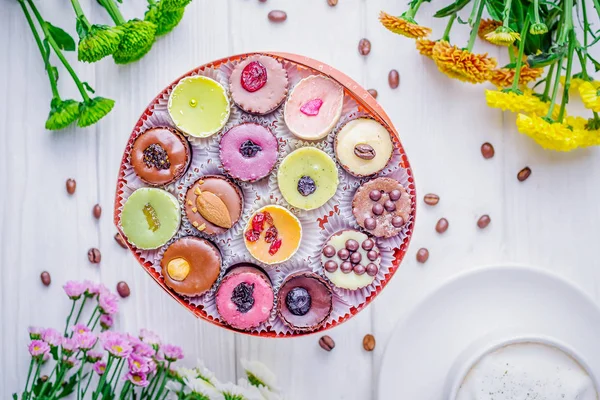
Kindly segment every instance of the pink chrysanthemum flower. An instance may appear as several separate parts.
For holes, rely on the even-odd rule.
[[[102,330],[106,330],[110,329],[113,325],[114,324],[114,320],[112,316],[108,314],[102,314],[99,320]]]
[[[182,358],[184,357],[182,349],[178,346],[173,345],[169,344],[161,345],[161,349],[165,359],[172,362]]]
[[[131,346],[125,338],[119,335],[114,335],[103,342],[103,348],[111,354],[116,357],[120,358],[129,356],[133,350]]]
[[[93,297],[98,294],[99,294],[102,285],[88,280],[84,280],[83,283],[86,287],[85,294],[88,297]]]
[[[161,344],[161,341],[159,336],[155,333],[154,332],[144,328],[143,327],[140,331],[140,339],[144,342],[156,348]]]
[[[52,328],[48,328],[44,330],[43,329],[41,336],[42,340],[49,344],[52,347],[56,347],[60,345],[61,345],[63,339],[63,335],[56,330]]]
[[[76,352],[79,348],[78,344],[76,340],[72,338],[64,338],[62,341],[62,353],[68,356],[69,356]]]
[[[63,287],[63,288],[70,299],[76,300],[80,298],[86,291],[87,287],[86,286],[83,282],[73,281],[67,281]]]
[[[73,338],[76,342],[81,350],[89,350],[93,348],[97,341],[97,338],[95,334],[91,332],[78,332],[74,334]]]
[[[32,357],[38,358],[42,358],[50,352],[50,347],[47,343],[43,341],[38,339],[33,339],[30,343],[28,347],[29,353],[30,353]]]
[[[129,371],[133,373],[148,373],[150,369],[148,364],[151,359],[146,357],[141,356],[135,353],[131,353],[128,358],[128,363]]]
[[[89,327],[86,324],[80,323],[77,324],[72,326],[70,329],[74,334],[81,333],[89,332],[91,331]]]
[[[30,339],[34,340],[35,339],[41,339],[43,328],[30,326],[28,329],[28,331]]]
[[[141,341],[136,341],[138,342],[134,342],[133,346],[134,348],[134,352],[139,355],[145,357],[151,357],[155,355],[156,354],[156,350],[150,345]]]
[[[146,387],[149,383],[147,379],[147,375],[143,372],[135,373],[130,372],[126,375],[125,379],[126,379],[132,383],[133,385],[141,387]]]
[[[97,361],[92,365],[92,369],[99,375],[103,375],[106,369],[106,363],[102,361]]]
[[[100,308],[100,311],[104,314],[112,315],[118,313],[118,297],[114,294],[106,290],[102,290],[99,295],[98,299],[98,303]]]
[[[103,353],[98,351],[92,351],[94,350],[87,352],[86,357],[87,362],[92,363],[96,363],[96,362],[101,360],[103,356]]]
[[[63,364],[69,369],[79,365],[79,361],[80,362],[76,357],[75,355],[72,355],[68,357],[64,356],[63,359]]]

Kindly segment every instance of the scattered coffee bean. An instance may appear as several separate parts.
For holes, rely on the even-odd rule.
[[[287,18],[287,13],[283,11],[279,10],[273,10],[268,13],[268,18],[271,22],[278,23],[284,22]]]
[[[433,206],[437,205],[440,199],[440,198],[438,195],[430,193],[431,194],[426,194],[424,197],[424,202],[428,205]]]
[[[400,80],[399,74],[397,70],[393,69],[389,72],[388,77],[388,81],[390,88],[394,89],[398,88]]]
[[[517,177],[520,182],[522,182],[528,179],[532,172],[530,168],[528,167],[524,167],[517,175]]]
[[[372,97],[376,99],[378,97],[378,93],[377,90],[373,89],[368,89],[368,92]]]
[[[99,219],[100,218],[102,213],[102,209],[100,205],[99,204],[95,204],[93,208],[93,216],[97,219]]]
[[[489,159],[495,156],[495,151],[493,145],[488,142],[482,144],[481,149],[482,156],[486,159]]]
[[[123,281],[119,281],[117,285],[117,291],[120,296],[120,297],[125,298],[129,296],[130,294],[130,289],[127,283]]]
[[[367,334],[363,339],[363,346],[366,351],[373,351],[376,345],[376,341],[373,335],[369,334]]]
[[[419,263],[424,263],[428,260],[429,256],[429,251],[425,248],[420,248],[417,253],[416,258]]]
[[[49,286],[51,283],[51,277],[48,271],[43,271],[40,276],[42,282],[44,286]]]
[[[264,3],[268,0],[259,0],[259,2]]]
[[[449,227],[449,223],[447,219],[446,218],[442,218],[438,220],[438,221],[435,228],[436,231],[441,234],[445,232],[448,228]]]
[[[68,193],[69,194],[71,195],[75,193],[76,187],[76,181],[73,179],[69,178],[66,182],[66,189]]]
[[[361,55],[365,56],[369,54],[371,50],[371,43],[368,39],[364,38],[359,41],[358,48],[358,50]]]
[[[101,255],[100,251],[96,248],[90,248],[88,252],[88,259],[90,263],[96,264],[101,262]]]
[[[323,335],[319,340],[319,344],[321,348],[328,352],[335,348],[335,343],[333,339],[329,336],[327,335]]]
[[[489,215],[482,215],[477,222],[477,226],[481,229],[483,229],[487,227],[490,223],[491,221],[491,217],[490,219]]]
[[[328,5],[332,7],[336,6],[338,4],[338,0],[327,0]]]
[[[123,248],[126,249],[128,248],[126,243],[122,236],[117,232],[114,236],[115,241]]]

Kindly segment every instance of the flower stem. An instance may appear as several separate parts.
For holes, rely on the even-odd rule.
[[[47,380],[42,386],[41,390],[40,391],[40,395],[43,395],[47,386],[50,385],[52,379],[57,370],[58,364],[55,364],[55,365],[50,374]]]
[[[67,370],[67,368],[62,366],[59,366],[59,372],[57,373],[57,377],[48,397],[50,399],[52,399],[56,393],[62,386],[62,381],[65,374]]]
[[[73,324],[74,325],[78,323],[83,310],[87,300],[87,296],[86,298],[85,296],[82,302],[82,303],[75,320]]]
[[[562,45],[568,39],[569,33],[573,28],[572,12],[573,6],[573,0],[564,0],[564,4],[563,23],[557,43]]]
[[[22,8],[24,13],[37,45],[39,49],[42,56],[47,73],[49,79],[52,92],[54,98],[60,99],[56,80],[49,59],[49,55],[45,50],[38,32],[36,28],[29,12],[26,7],[24,0],[18,0]]]
[[[453,13],[449,18],[443,35],[442,40],[449,42],[449,37],[450,31],[453,25],[453,24],[457,17],[457,13]]]
[[[120,358],[111,377],[109,381],[109,386],[111,386],[111,388],[115,378],[115,377],[120,376],[124,363],[124,358]]]
[[[478,31],[481,20],[482,15],[485,4],[485,1],[481,0],[478,6],[476,18],[475,23],[473,24],[471,33],[467,49],[470,52],[473,48]],[[510,0],[506,1],[510,2]]]
[[[93,328],[91,325],[94,318],[99,309],[98,306],[96,306],[93,311],[87,324],[88,328],[89,326],[92,332],[95,326]]]
[[[504,16],[503,22],[503,26],[505,27],[509,27],[509,23],[511,10],[512,0],[506,0],[505,5],[503,12],[503,18]]]
[[[119,9],[113,0],[98,0],[101,6],[105,8],[108,13],[113,21],[117,25],[121,25],[125,23],[125,20],[121,13]]]
[[[88,30],[92,27],[89,21],[85,15],[81,6],[78,0],[71,0],[72,5],[78,20],[85,25],[86,30]]]
[[[163,366],[159,365],[156,373],[152,380],[151,384],[147,387],[148,389],[147,393],[149,393],[148,399],[152,399],[155,391],[158,385],[158,383],[161,379],[161,375],[163,371]],[[142,399],[144,394],[144,393],[142,393]]]
[[[80,367],[77,373],[78,377],[77,382],[77,400],[81,400],[81,382],[82,378],[81,377],[83,369],[85,363],[84,363],[86,356],[86,351],[83,351],[83,356],[80,365]]]
[[[563,90],[563,94],[558,119],[559,122],[562,122],[564,117],[566,105],[569,100],[569,92],[573,60],[573,56],[575,45],[576,38],[573,29],[569,33],[569,45],[568,49],[566,75],[565,82]]]
[[[534,23],[538,24],[540,23],[539,8],[539,0],[533,0],[534,21]]]
[[[414,4],[411,4],[411,6],[404,15],[406,17],[413,19],[424,0],[416,0],[416,2],[413,1]],[[113,0],[108,0],[111,1]]]
[[[552,64],[549,69],[549,70],[545,79],[545,87],[544,92],[542,96],[542,100],[545,102],[549,100],[549,92],[551,87],[551,83],[552,77],[556,64]]]
[[[523,26],[520,37],[519,48],[519,52],[516,60],[515,73],[512,88],[513,92],[514,91],[518,90],[519,80],[522,66],[523,62],[523,58],[525,43],[528,32],[530,20],[529,13],[527,13]]]
[[[476,13],[478,9],[478,2],[483,0],[474,0],[473,6],[468,20],[469,25],[473,26],[473,22],[476,16]]]
[[[88,380],[84,389],[82,393],[82,399],[85,399],[85,394],[86,394],[91,382],[93,375],[90,371],[90,374]]]
[[[81,81],[71,66],[62,53],[56,42],[50,34],[45,24],[45,21],[40,14],[32,0],[27,0],[36,17],[36,18],[41,26],[47,41],[53,49],[59,59],[63,65],[67,70],[71,76],[84,100],[85,101],[89,101],[90,99]]]
[[[546,116],[547,119],[552,119],[552,116],[553,110],[555,106],[555,101],[557,96],[562,68],[564,57],[562,57],[557,62],[558,66],[554,83],[551,101],[548,112]]]
[[[105,370],[100,379],[97,386],[96,390],[93,392],[92,396],[92,400],[97,400],[99,395],[101,393],[108,374],[112,365],[114,358],[113,356],[109,354],[108,359]]]
[[[28,388],[31,374],[33,367],[34,360],[35,359],[31,358],[28,370],[28,373],[26,382],[23,394],[21,395],[22,399],[27,399],[29,396],[29,390]],[[32,383],[35,384],[35,383],[36,382]]]
[[[170,370],[171,361],[170,360],[167,364],[162,381],[160,385],[160,388],[155,398],[155,399],[159,399],[162,397],[160,397],[164,389]]]

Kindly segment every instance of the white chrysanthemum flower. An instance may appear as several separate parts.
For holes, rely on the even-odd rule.
[[[197,365],[194,369],[196,373],[196,377],[202,379],[213,386],[216,386],[217,380],[213,372],[208,369],[204,364],[205,363],[201,360],[197,360]]]
[[[241,358],[240,362],[242,366],[246,373],[248,380],[252,385],[257,386],[265,386],[272,392],[278,393],[279,389],[277,385],[277,380],[276,376],[267,366],[260,362],[256,361],[249,361]]]
[[[198,376],[197,371],[196,373],[195,369],[191,369],[184,367],[180,367],[175,370],[180,378],[185,381],[185,380],[196,379]]]
[[[240,386],[258,393],[264,400],[285,400],[283,396],[279,393],[271,391],[270,389],[265,386],[261,385],[257,386],[252,385],[249,381],[243,378],[239,378],[238,385]]]
[[[216,387],[223,395],[225,400],[264,400],[261,395],[256,388],[252,387],[249,385],[245,387],[236,385],[230,382],[226,383],[221,383]]]

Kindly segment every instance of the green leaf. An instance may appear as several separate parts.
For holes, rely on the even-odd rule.
[[[91,94],[95,94],[95,90],[86,82],[85,81],[83,82],[82,83],[88,92],[93,93]]]
[[[550,53],[543,53],[536,55],[530,55],[527,59],[528,65],[532,68],[542,68],[553,64],[560,58],[560,54]]]
[[[39,397],[40,393],[41,390],[45,382],[45,381],[40,378],[39,377],[33,386],[32,385],[32,389],[33,395],[34,393],[36,397]]]
[[[51,36],[57,44],[60,49],[67,51],[74,51],[76,47],[74,39],[66,32],[62,29],[53,25],[46,21],[45,23],[48,30]]]
[[[58,348],[56,347],[52,347],[50,352],[54,360],[58,360]],[[52,99],[51,106],[55,101],[57,99]],[[48,128],[46,125],[47,129],[51,129],[53,128]],[[48,124],[48,120],[46,124],[47,126]],[[60,99],[57,100],[60,102]],[[52,115],[52,111],[51,109],[51,113]],[[53,106],[52,108],[54,108]],[[59,127],[58,129],[60,129]]]
[[[593,58],[593,57],[588,54],[587,55],[587,59],[588,57],[594,66],[596,72],[600,71],[600,62],[599,62]]]
[[[434,15],[435,18],[443,18],[451,15],[459,11],[467,5],[471,0],[455,0],[455,2],[437,11]]]
[[[18,400],[18,395],[15,393],[13,393],[12,398],[13,396],[13,400]]]
[[[72,393],[75,389],[77,382],[78,374],[73,374],[67,381],[63,383],[61,391],[58,394],[56,398],[59,399],[66,397]]]
[[[85,23],[81,18],[77,18],[76,23],[76,30],[79,38],[82,39],[88,34],[88,29]]]
[[[468,24],[469,22],[465,20],[464,20],[459,16],[457,16],[457,20],[459,24],[464,25]]]
[[[485,5],[489,15],[493,19],[497,21],[502,21],[503,19],[504,0],[483,0],[486,2]]]
[[[96,97],[80,104],[79,107],[80,114],[78,122],[78,127],[86,127],[96,123],[110,112],[114,106],[114,100],[101,97]]]
[[[52,73],[54,77],[55,81],[58,81],[59,77],[59,73],[57,68],[54,66],[52,66],[51,69],[52,70],[48,73]]]

